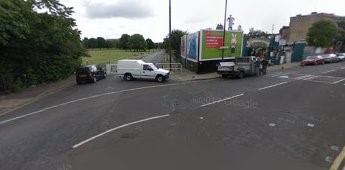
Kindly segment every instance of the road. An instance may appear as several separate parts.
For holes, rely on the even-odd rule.
[[[273,72],[261,77],[251,77],[243,79],[219,79],[199,81],[170,81],[160,84],[153,81],[134,81],[128,82],[110,77],[95,84],[74,85],[56,93],[47,96],[31,104],[0,117],[0,170],[54,170],[123,169],[271,169],[328,169],[345,144],[344,104],[345,100],[345,63],[337,63],[317,66],[297,67],[282,71]]]

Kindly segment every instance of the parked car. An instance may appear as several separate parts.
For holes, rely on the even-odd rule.
[[[325,63],[334,63],[339,62],[339,58],[338,60],[337,55],[333,54],[326,54],[322,55],[323,59],[324,57]]]
[[[79,68],[76,72],[76,80],[77,84],[85,83],[89,82],[96,83],[98,80],[105,79],[107,75],[105,70],[101,68],[97,68],[96,65],[89,65],[84,67]]]
[[[345,53],[339,53],[338,52],[337,57],[339,60],[340,61],[345,61]]]
[[[151,79],[155,80],[159,82],[162,82],[168,79],[170,74],[170,71],[163,69],[157,68],[154,64],[150,63],[147,63],[141,60],[119,60],[117,66],[117,76],[124,79],[125,80],[130,81],[133,79]]]
[[[324,64],[325,62],[324,58],[323,57],[318,55],[319,56],[307,56],[301,63],[301,65],[313,65]]]

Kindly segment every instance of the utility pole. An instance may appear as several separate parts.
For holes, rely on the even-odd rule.
[[[171,63],[172,51],[171,46],[172,44],[171,39],[172,41],[171,35],[172,37],[171,30],[171,0],[169,0],[169,64],[170,62],[169,70],[171,71],[172,64]]]
[[[223,41],[222,56],[222,61],[224,61],[224,52],[225,48],[224,50],[225,42],[226,28],[226,23],[227,9],[227,0],[225,0],[225,10],[224,19],[223,34]]]

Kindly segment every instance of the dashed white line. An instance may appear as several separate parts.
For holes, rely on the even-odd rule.
[[[44,108],[40,110],[26,114],[20,116],[5,120],[0,122],[0,125],[14,121],[20,119],[37,114],[45,111],[48,110],[59,107],[74,103],[86,100],[100,97],[108,95],[117,94],[125,92],[147,89],[159,87],[163,87],[170,86],[178,85],[181,83],[176,83],[174,84],[161,85],[153,86],[149,86],[136,88],[123,90],[119,91],[105,93],[91,96],[74,100],[70,101],[60,104]]]
[[[324,74],[336,71],[337,70],[328,70],[330,71],[321,72]]]
[[[294,79],[299,80],[301,80],[305,78],[307,78],[312,76],[314,75],[303,75],[305,76],[301,76]]]
[[[345,80],[345,78],[343,79],[342,79],[338,81],[332,83],[332,84],[336,84],[341,82]]]
[[[236,95],[231,97],[225,98],[221,100],[216,101],[209,103],[201,105],[200,107],[204,107],[218,103],[228,100],[229,100],[245,95],[243,94],[238,94],[240,95]]]
[[[126,127],[136,124],[152,120],[157,119],[163,118],[165,117],[169,117],[170,115],[171,114],[168,114],[164,115],[153,117],[148,118],[136,121],[119,126],[108,130],[97,135],[83,141],[71,147],[74,149],[75,149],[93,140],[109,133],[120,129]]]
[[[263,90],[274,87],[282,85],[287,83],[289,82],[283,82],[281,83],[280,83],[273,85],[261,88],[257,89],[260,91]]]
[[[320,76],[312,76],[310,77],[302,79],[304,80],[308,80],[319,77]]]

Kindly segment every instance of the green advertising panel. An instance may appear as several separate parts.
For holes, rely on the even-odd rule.
[[[225,40],[225,45],[223,45],[223,31],[211,30],[201,30],[201,36],[200,38],[202,39],[200,47],[200,61],[214,60],[218,60],[222,59],[222,48],[224,48],[224,59],[226,59],[236,57],[240,57],[242,54],[243,36],[243,32],[231,31],[226,31]]]

